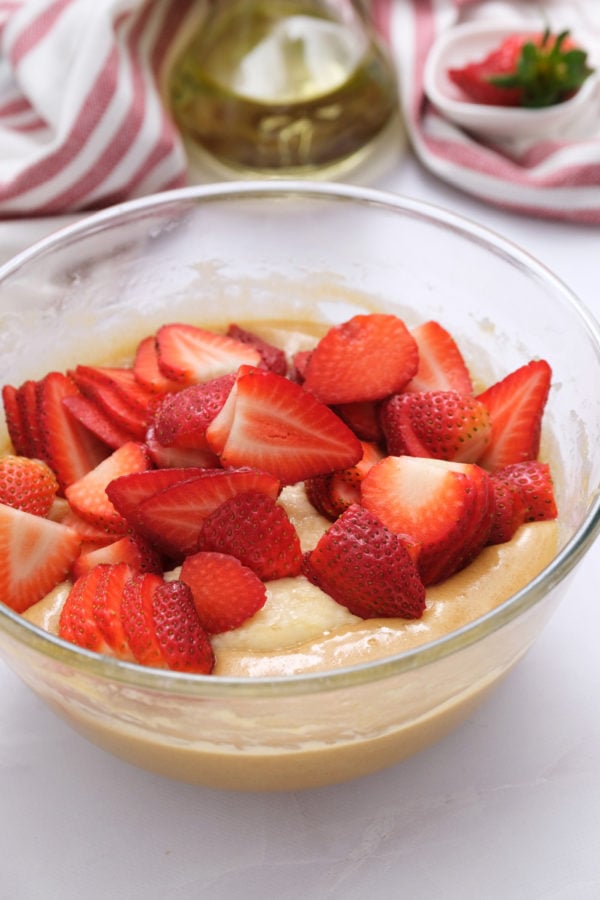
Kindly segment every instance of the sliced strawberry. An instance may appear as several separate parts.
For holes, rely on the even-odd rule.
[[[521,499],[523,506],[523,519],[527,522],[554,520],[558,514],[554,491],[553,482],[549,465],[536,460],[528,460],[523,462],[509,465],[495,472],[493,477],[515,490]]]
[[[340,325],[332,327],[313,350],[306,367],[304,387],[325,404],[335,404],[379,400],[391,394],[400,392],[416,373],[418,364],[418,351],[416,343],[403,321],[392,314],[358,315]]]
[[[138,513],[139,506],[147,499],[180,482],[187,482],[205,473],[206,469],[181,467],[177,468],[153,469],[125,474],[111,481],[106,488],[106,495],[115,508],[135,529],[141,525]]]
[[[255,366],[261,363],[261,355],[256,348],[228,336],[201,329],[191,325],[174,323],[161,327],[156,336],[157,357],[160,369],[166,378],[186,385],[208,381],[235,371],[243,364]]]
[[[83,553],[75,560],[71,569],[71,575],[74,580],[98,565],[115,565],[125,563],[133,574],[147,572],[162,573],[162,566],[161,557],[141,535],[127,535],[111,543]]]
[[[334,408],[336,412],[360,440],[374,443],[380,441],[384,438],[379,416],[379,404],[371,401],[364,401],[355,403],[340,404]]]
[[[37,411],[42,449],[42,457],[55,472],[62,489],[80,479],[99,464],[109,454],[109,449],[76,420],[63,403],[64,398],[80,394],[78,389],[67,376],[59,372],[51,372],[38,382],[36,391],[37,401]]]
[[[133,574],[131,568],[124,562],[98,565],[95,570],[100,570],[101,576],[96,584],[91,601],[92,614],[100,634],[111,651],[121,659],[134,660],[122,622],[121,611],[122,598],[125,585]]]
[[[442,459],[460,462],[477,462],[485,451],[491,439],[491,428],[490,415],[485,405],[474,397],[462,395],[454,391],[430,391],[421,393],[410,393],[396,394],[382,402],[380,413],[381,421],[389,455],[395,456],[406,455]]]
[[[383,458],[383,453],[376,444],[370,442],[362,441],[363,454],[361,460],[356,465],[340,471],[313,477],[305,481],[305,488],[308,498],[314,507],[324,516],[334,520],[350,506],[361,501],[361,484],[368,471]]]
[[[488,540],[488,544],[499,544],[509,541],[524,521],[525,511],[524,504],[519,493],[513,486],[504,482],[494,474],[489,477],[494,493],[494,514]]]
[[[392,531],[398,534],[407,534],[420,543],[419,568],[424,583],[429,584],[442,580],[466,565],[487,542],[492,523],[493,511],[493,492],[488,474],[477,465],[406,456],[396,457],[388,456],[369,471],[362,484],[362,504],[375,515]]]
[[[171,581],[157,586],[152,596],[152,615],[156,641],[167,666],[173,670],[199,674],[210,674],[214,666],[214,655],[208,634],[202,626],[195,605],[191,589],[181,581]]]
[[[146,434],[145,443],[151,460],[157,468],[216,468],[220,467],[219,458],[211,450],[207,449],[172,447],[165,447],[156,438],[154,429],[151,425]]]
[[[135,435],[120,426],[109,416],[103,410],[98,404],[84,396],[80,394],[63,398],[63,403],[72,416],[108,447],[114,450],[126,443],[135,439]]]
[[[237,381],[221,411],[208,427],[206,434],[209,443],[225,467],[249,466],[272,474],[287,485],[315,475],[353,465],[361,458],[362,450],[360,442],[345,424],[326,406],[297,384],[271,372],[255,369],[238,377]]]
[[[206,430],[209,424],[221,410],[235,382],[235,374],[228,374],[204,383],[191,385],[176,393],[167,395],[158,408],[154,418],[154,433],[157,440],[163,445],[169,447],[208,449]]]
[[[40,422],[38,406],[38,396],[39,382],[32,380],[28,380],[19,387],[17,394],[17,401],[23,425],[23,438],[25,442],[25,450],[24,455],[34,458],[46,459],[40,428]]]
[[[220,506],[205,519],[200,532],[198,551],[212,551],[232,555],[244,565],[250,568],[264,581],[299,575],[302,564],[302,554],[299,538],[283,507],[265,493],[246,492],[235,495]]]
[[[0,504],[0,598],[19,614],[41,599],[65,577],[79,552],[80,538],[73,530],[51,520]]]
[[[78,516],[70,507],[67,502],[65,513],[60,513],[56,520],[75,531],[80,539],[82,545],[82,549],[96,548],[110,544],[115,541],[115,535],[105,527],[99,525],[95,525]]]
[[[168,668],[162,651],[161,644],[157,639],[153,616],[153,598],[156,590],[165,583],[161,577],[152,573],[144,573],[130,577],[124,584],[121,600],[121,622],[127,642],[136,661],[142,665],[160,668]]]
[[[110,652],[111,648],[106,642],[96,619],[94,608],[97,593],[103,580],[108,574],[108,570],[103,567],[99,566],[77,580],[73,585],[63,605],[60,615],[58,633],[60,637],[85,649],[100,653]]]
[[[113,421],[118,428],[127,431],[138,440],[142,440],[151,421],[154,411],[154,396],[137,384],[132,373],[127,370],[109,369],[80,365],[69,373],[73,380],[84,396],[98,405],[103,412]],[[141,399],[142,391],[145,396],[145,406]],[[141,393],[136,394],[132,386]],[[130,375],[123,375],[127,371]]]
[[[197,548],[200,533],[204,520],[219,506],[231,497],[239,493],[252,492],[264,493],[274,499],[279,495],[280,482],[271,474],[248,470],[206,470],[192,479],[178,482],[151,496],[139,504],[135,519],[141,533],[167,554],[178,557],[194,552]]]
[[[54,474],[47,464],[39,460],[21,456],[10,455],[0,458],[0,503],[40,516],[47,516],[55,500],[59,487],[58,482]]]
[[[127,527],[127,522],[113,505],[106,492],[107,486],[114,480],[125,475],[142,472],[149,468],[149,462],[144,446],[135,442],[129,442],[116,450],[106,459],[99,463],[96,467],[66,489],[66,497],[75,513],[90,522],[115,534],[125,533]]]
[[[419,356],[418,370],[404,390],[412,392],[435,391],[454,391],[464,395],[472,395],[473,387],[470,373],[458,345],[450,333],[438,322],[430,320],[412,329],[411,333],[417,344]]]
[[[264,366],[271,371],[283,376],[287,375],[287,361],[284,351],[264,340],[252,332],[232,323],[227,330],[227,335],[237,340],[254,347],[260,354]]]
[[[261,609],[266,601],[266,589],[264,584],[255,573],[232,556],[213,552],[200,552],[185,558],[179,579],[190,587],[201,624],[209,634],[215,634],[234,629],[239,627]]]
[[[419,618],[425,609],[425,589],[412,556],[401,537],[388,530],[379,519],[362,506],[350,506],[321,538],[315,548],[305,559],[305,573],[309,579],[352,613],[365,619],[383,617]]]
[[[4,409],[7,428],[14,452],[18,455],[29,456],[29,442],[27,428],[18,400],[18,391],[13,385],[5,385],[2,389],[2,400]]]
[[[154,336],[150,336],[141,341],[137,347],[133,367],[134,377],[141,386],[154,394],[163,395],[181,389],[181,383],[167,378],[162,373],[159,366],[156,340]]]
[[[542,418],[549,392],[551,380],[551,368],[544,359],[528,363],[514,371],[479,395],[478,399],[489,409],[492,428],[492,440],[479,460],[480,465],[492,472],[511,464],[537,458],[539,452]]]

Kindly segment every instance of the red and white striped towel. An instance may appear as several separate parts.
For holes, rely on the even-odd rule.
[[[179,136],[161,100],[159,85],[169,56],[191,15],[196,15],[204,0],[0,0],[0,218],[47,215],[98,208],[115,202],[185,184],[189,178],[185,153]],[[435,36],[465,16],[502,16],[508,11],[539,22],[539,3],[525,0],[475,2],[467,0],[371,0],[375,17],[390,41],[399,69],[403,109],[413,147],[421,162],[440,177],[492,203],[539,215],[600,224],[600,136],[580,142],[538,142],[515,154],[480,143],[439,116],[424,99],[422,77],[425,58]],[[589,33],[600,26],[599,0],[545,0],[544,9],[559,28],[572,26],[573,16],[588,16]]]
[[[407,0],[393,0],[386,8],[385,28],[399,65],[403,112],[413,148],[423,165],[444,180],[490,203],[527,214],[594,224],[600,223],[600,109],[598,113],[598,131],[584,138],[556,140],[534,140],[512,146],[485,144],[445,119],[426,100],[423,89],[423,72],[428,52],[437,36],[460,22],[473,20],[522,22],[528,28],[539,28],[541,17],[545,17],[553,30],[584,34],[591,61],[598,67],[600,60],[600,0],[532,0]]]

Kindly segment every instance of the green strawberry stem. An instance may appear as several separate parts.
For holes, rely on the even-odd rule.
[[[569,31],[563,31],[554,39],[547,28],[539,45],[530,40],[524,44],[514,73],[490,77],[489,81],[496,86],[508,88],[520,88],[522,93],[519,105],[529,108],[541,108],[557,104],[574,95],[594,70],[587,63],[587,54],[584,50],[574,47],[564,50],[563,46],[569,35]]]

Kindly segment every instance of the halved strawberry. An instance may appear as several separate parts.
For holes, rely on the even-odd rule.
[[[197,548],[200,533],[204,520],[219,506],[231,497],[239,493],[252,492],[263,493],[274,499],[278,496],[280,485],[278,479],[269,474],[246,469],[234,470],[205,470],[194,478],[176,483],[152,495],[139,504],[135,516],[136,527],[160,549],[176,558],[194,552]]]
[[[442,580],[465,565],[486,544],[492,523],[493,509],[493,492],[488,474],[477,465],[406,456],[396,457],[388,456],[370,470],[362,484],[362,504],[375,515],[392,531],[398,534],[407,534],[420,543],[419,568],[424,583],[429,584]]]
[[[157,573],[162,573],[161,557],[148,542],[139,534],[127,535],[101,547],[81,553],[74,562],[71,568],[71,577],[75,579],[86,573],[96,566],[104,564],[113,566],[123,563],[127,564],[132,573],[152,572]]]
[[[157,638],[153,618],[153,599],[155,591],[165,583],[160,576],[153,573],[145,573],[129,577],[123,587],[120,609],[121,622],[127,642],[136,661],[142,665],[167,669],[167,664],[162,652],[161,645]]]
[[[51,372],[38,382],[36,390],[38,419],[43,458],[55,472],[62,489],[80,479],[99,464],[110,452],[106,445],[100,441],[86,428],[74,418],[63,402],[64,398],[79,395],[78,389],[67,375],[59,372]]]
[[[206,434],[209,443],[225,467],[249,466],[272,474],[287,485],[321,473],[354,465],[363,454],[360,442],[347,426],[331,410],[303,388],[283,377],[268,371],[253,369],[239,376],[222,409],[208,427]]]
[[[210,674],[214,666],[214,655],[208,634],[202,626],[195,605],[191,589],[181,581],[171,581],[157,586],[152,596],[152,617],[156,640],[163,658],[170,669],[194,674]]]
[[[155,394],[162,395],[176,391],[182,388],[181,383],[166,378],[161,371],[158,362],[158,356],[155,336],[152,335],[142,340],[137,347],[133,365],[134,377],[142,387]]]
[[[116,534],[123,534],[127,528],[127,523],[114,506],[106,493],[107,486],[114,480],[122,476],[145,471],[150,465],[144,446],[135,442],[128,442],[113,452],[110,456],[81,478],[67,487],[65,493],[70,505],[76,514],[98,526]]]
[[[47,516],[55,500],[59,487],[58,482],[54,474],[47,464],[39,460],[21,456],[10,455],[0,458],[0,503],[41,516]]]
[[[209,424],[221,410],[235,382],[235,375],[231,373],[201,384],[195,384],[185,388],[178,392],[166,396],[156,411],[153,424],[155,437],[163,445],[169,447],[208,449],[206,430]]]
[[[156,345],[159,368],[165,377],[185,385],[204,382],[236,371],[240,365],[246,364],[254,366],[261,364],[261,355],[256,348],[230,337],[185,324],[173,323],[161,327],[156,336]]]
[[[283,376],[287,375],[287,362],[285,354],[283,350],[271,344],[252,332],[233,323],[227,328],[227,335],[253,347],[259,352],[264,366],[271,371]]]
[[[8,432],[15,454],[25,456],[29,456],[29,444],[27,430],[18,399],[18,390],[13,386],[8,384],[3,386],[2,391],[2,400],[5,414],[5,418]]]
[[[418,347],[403,321],[394,315],[371,314],[355,316],[345,323],[332,327],[321,339],[310,355],[304,375],[304,387],[325,404],[334,404],[379,400],[391,394],[400,392],[415,374],[418,366]]]
[[[166,447],[156,439],[154,427],[150,426],[146,434],[145,442],[150,459],[157,468],[216,468],[220,467],[219,458],[209,449],[173,447]]]
[[[200,532],[198,550],[219,552],[234,556],[244,565],[250,568],[264,581],[299,575],[302,564],[302,553],[298,535],[285,510],[271,497],[263,493],[243,492],[228,499],[205,519]]]
[[[214,552],[199,552],[186,558],[183,563],[180,576],[180,580],[187,584],[191,589],[196,609],[202,625],[209,634],[215,634],[234,629],[239,627],[261,609],[267,598],[265,585],[255,573],[232,556]]]
[[[551,380],[551,368],[545,360],[537,360],[520,367],[480,394],[478,398],[489,410],[492,429],[491,442],[479,460],[480,465],[492,472],[510,464],[537,458],[539,452],[542,418],[549,392]]]
[[[387,529],[377,517],[360,505],[350,506],[321,538],[313,551],[306,557],[304,571],[310,580],[355,615],[365,618],[391,617],[420,618],[425,608],[425,589],[412,556],[401,537]]]
[[[461,351],[451,334],[437,321],[431,320],[411,329],[411,333],[417,344],[419,356],[417,372],[406,386],[405,390],[411,392],[436,391],[454,391],[464,395],[471,395],[473,391],[471,376]]]
[[[80,538],[73,530],[49,519],[0,504],[0,599],[19,614],[41,599],[65,577],[79,552]]]
[[[459,462],[477,462],[486,449],[491,439],[490,415],[485,405],[474,397],[460,394],[454,391],[429,391],[425,392],[396,394],[382,402],[380,416],[389,454],[395,456],[406,455],[452,460]]]
[[[494,513],[488,541],[489,544],[496,544],[508,542],[523,523],[525,513],[524,504],[519,493],[513,486],[504,482],[493,473],[490,478],[494,494]]]
[[[536,460],[527,460],[520,463],[511,464],[495,472],[493,478],[498,480],[515,490],[521,499],[523,506],[523,520],[527,522],[554,520],[558,514],[554,491],[553,482],[549,464]]]

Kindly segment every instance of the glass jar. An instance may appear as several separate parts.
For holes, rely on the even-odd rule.
[[[166,96],[177,124],[187,141],[227,167],[268,175],[280,173],[310,174],[318,169],[361,158],[397,112],[396,75],[388,55],[375,30],[362,0],[217,0],[198,21],[171,68]]]

